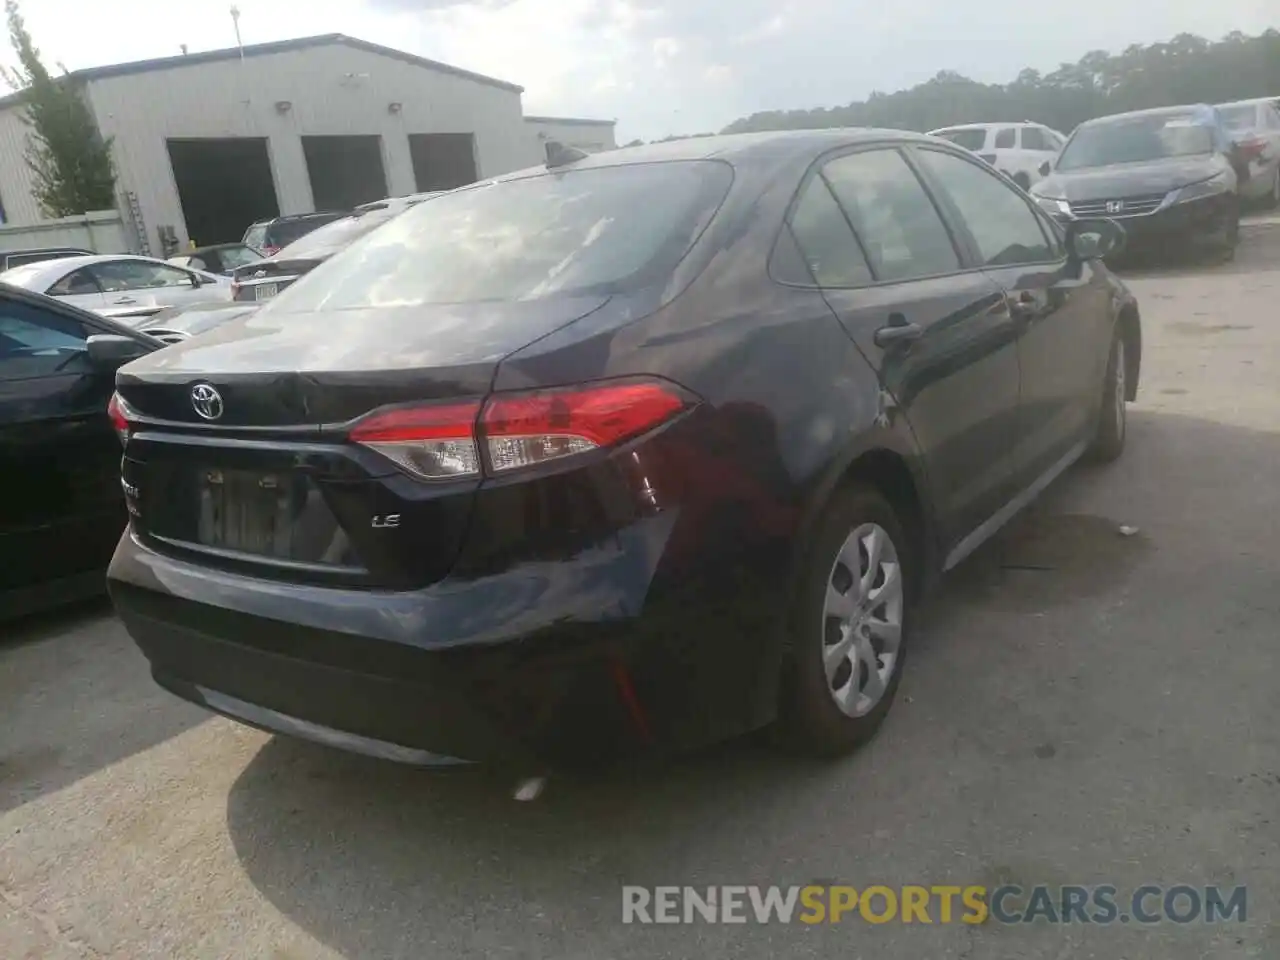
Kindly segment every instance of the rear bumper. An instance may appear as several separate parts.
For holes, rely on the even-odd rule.
[[[180,697],[253,726],[399,762],[432,765],[479,762],[525,772],[592,767],[633,756],[688,749],[756,728],[772,719],[778,649],[768,613],[724,589],[703,590],[697,577],[684,589],[654,589],[653,576],[676,518],[666,513],[621,530],[614,544],[559,563],[531,564],[466,582],[446,580],[422,591],[398,593],[280,584],[201,567],[152,551],[126,530],[108,573],[108,590],[123,623],[149,662],[155,681]],[[765,601],[767,590],[746,586],[745,594]]]
[[[108,587],[120,618],[148,661],[157,682],[179,696],[252,725],[387,758],[419,763],[478,761],[524,768],[577,766],[645,749],[654,734],[646,707],[632,702],[635,618],[626,615],[643,601],[645,581],[626,568],[642,555],[659,555],[669,524],[656,523],[629,530],[617,549],[539,571],[531,568],[463,583],[443,582],[423,591],[392,593],[280,584],[207,569],[153,552],[126,530],[108,572]],[[630,584],[642,590],[639,597],[628,595]]]

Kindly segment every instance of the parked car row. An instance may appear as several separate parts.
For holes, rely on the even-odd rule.
[[[1196,105],[1197,124],[1220,131],[1218,149],[1229,157],[1237,176],[1239,199],[1245,203],[1258,203],[1270,207],[1280,205],[1280,97],[1263,97],[1215,106]],[[935,130],[930,133],[969,149],[1025,189],[1031,189],[1053,170],[1059,155],[1071,139],[1044,125],[1028,122],[1016,123],[977,123],[957,125]],[[1098,137],[1100,128],[1114,142],[1118,125],[1130,122],[1122,119],[1156,115],[1149,110],[1132,114],[1098,118],[1081,125],[1088,138]],[[1160,151],[1151,146],[1136,151],[1148,159]],[[1187,112],[1193,107],[1175,107],[1175,111]],[[1075,147],[1076,158],[1082,156],[1080,146]]]
[[[1079,125],[1057,158],[1043,169],[1046,176],[1030,189],[1040,207],[1061,223],[1098,216],[1112,217],[1125,226],[1130,250],[1200,249],[1225,257],[1232,256],[1238,242],[1241,210],[1245,198],[1280,191],[1280,140],[1254,149],[1236,139],[1222,109],[1201,104],[1135,112],[1095,119]],[[1280,114],[1267,106],[1267,123],[1273,114],[1280,133]],[[1255,182],[1262,181],[1265,190],[1259,190]]]
[[[144,257],[125,255],[79,255],[46,260],[17,267],[0,274],[0,281],[52,297],[82,309],[123,318],[149,316],[168,306],[232,299],[231,280],[227,277]]]

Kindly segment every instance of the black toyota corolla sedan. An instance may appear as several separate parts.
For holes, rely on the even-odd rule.
[[[179,696],[249,724],[412,764],[485,761],[540,772],[698,745],[773,724],[801,751],[836,755],[865,741],[887,715],[903,672],[915,603],[937,574],[960,561],[1081,455],[1119,456],[1142,340],[1134,298],[1097,260],[1123,233],[1105,220],[1059,228],[1022,193],[964,150],[925,136],[885,131],[836,130],[706,138],[585,155],[464,188],[407,212],[324,263],[259,310],[122,369],[112,410],[126,443],[123,465],[132,518],[108,572],[112,598],[160,683]]]
[[[1125,227],[1128,250],[1159,252],[1187,249],[1209,250],[1225,258],[1233,254],[1239,239],[1240,179],[1248,176],[1248,163],[1234,144],[1217,109],[1206,104],[1149,110],[1099,118],[1078,126],[1045,177],[1030,189],[1042,207],[1059,221],[1100,216],[1115,218]]]

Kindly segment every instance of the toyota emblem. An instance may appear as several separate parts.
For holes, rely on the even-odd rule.
[[[213,421],[219,419],[223,413],[223,401],[221,396],[212,385],[202,383],[192,387],[191,392],[192,405],[196,413],[205,420]]]

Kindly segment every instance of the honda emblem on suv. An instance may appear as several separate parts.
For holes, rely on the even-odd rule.
[[[1118,214],[1124,211],[1125,205],[1124,201],[1120,200],[1106,201],[1106,212],[1110,214]]]
[[[223,401],[217,390],[211,385],[202,383],[192,387],[191,392],[192,405],[196,413],[205,420],[218,420],[223,414]]]

